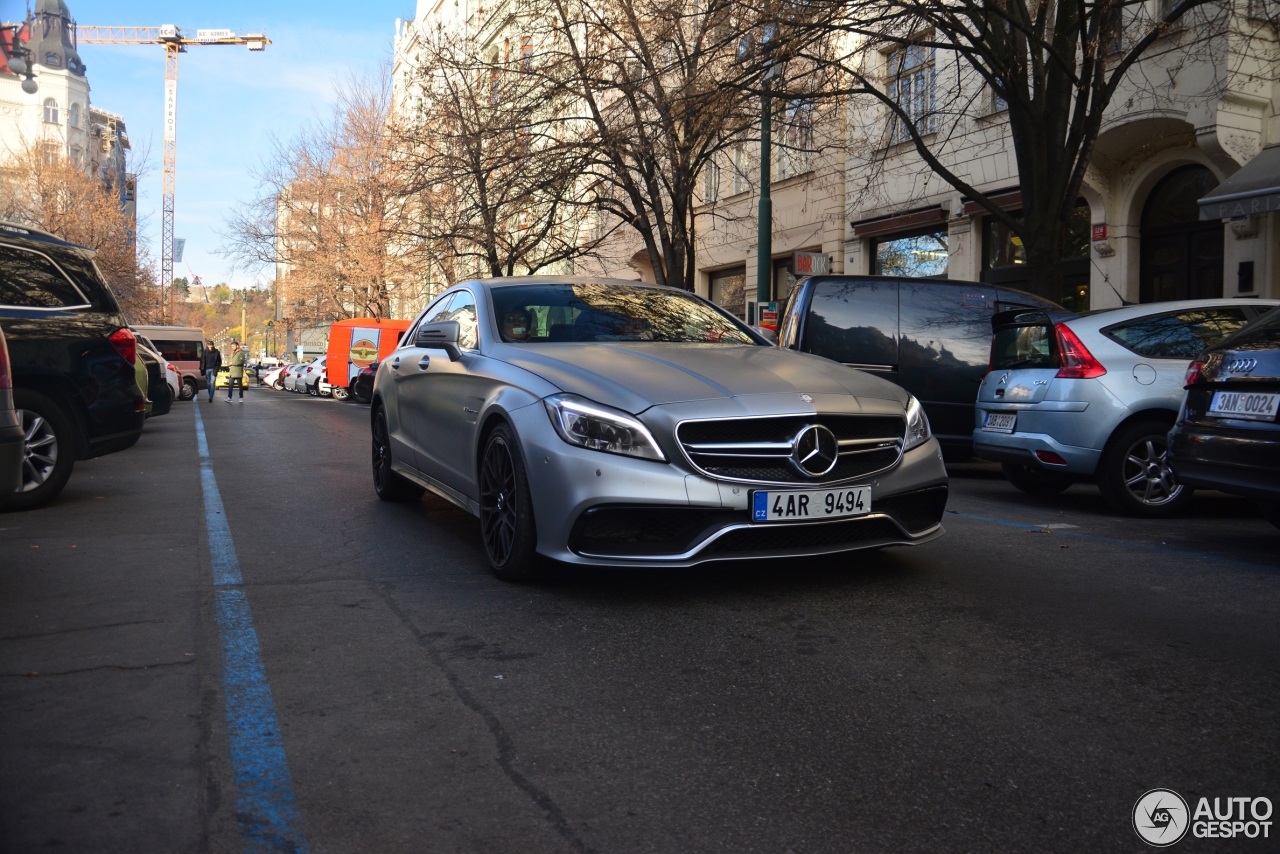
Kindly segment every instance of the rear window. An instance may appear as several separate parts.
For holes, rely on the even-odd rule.
[[[1226,307],[1189,311],[1146,317],[1110,326],[1102,330],[1105,335],[1138,355],[1149,358],[1193,359],[1201,352],[1242,328],[1247,322],[1243,309]]]
[[[171,362],[188,361],[198,361],[202,358],[203,350],[203,343],[199,340],[157,340],[153,341],[154,346],[166,360]]]
[[[1060,368],[1054,327],[1046,318],[1045,322],[1002,327],[993,333],[990,370],[1045,368]]]
[[[0,305],[25,308],[63,308],[89,305],[88,301],[56,265],[46,255],[12,246],[0,244]]]

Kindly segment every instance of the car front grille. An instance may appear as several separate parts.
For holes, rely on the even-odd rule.
[[[903,536],[891,520],[880,517],[844,521],[797,525],[763,525],[729,531],[711,543],[701,552],[699,556],[718,556],[759,554],[764,555],[774,552],[794,552],[798,550],[819,550],[842,546],[850,546],[878,540],[902,540]]]
[[[677,438],[689,462],[700,471],[714,477],[766,483],[835,483],[862,477],[890,468],[901,457],[906,421],[903,416],[813,415],[726,419],[682,422],[677,429]],[[840,444],[840,455],[833,469],[825,475],[814,477],[803,473],[791,460],[793,439],[808,425],[820,424],[831,430]]]

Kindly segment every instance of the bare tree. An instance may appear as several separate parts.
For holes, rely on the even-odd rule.
[[[1063,245],[1107,109],[1122,86],[1139,75],[1139,63],[1165,52],[1186,51],[1222,35],[1230,12],[1217,0],[906,0],[817,0],[817,5],[805,4],[803,20],[784,11],[777,16],[792,54],[827,72],[822,88],[828,96],[860,98],[864,115],[883,116],[859,128],[880,165],[902,147],[913,149],[929,170],[979,205],[1021,239],[1030,276],[1028,288],[1049,299],[1061,299]],[[956,143],[985,115],[1005,110],[1021,187],[1022,215],[1016,217],[974,186],[964,158],[956,155]]]
[[[583,226],[588,211],[581,203],[582,152],[565,143],[562,101],[533,71],[530,44],[512,45],[509,40],[485,47],[468,37],[438,30],[424,39],[407,102],[390,130],[396,142],[398,163],[405,173],[407,203],[414,211],[407,237],[429,244],[448,282],[477,270],[496,277],[532,273],[592,254],[598,241]]]
[[[284,273],[282,297],[294,319],[303,323],[357,316],[388,317],[393,296],[416,295],[426,257],[425,247],[399,238],[412,231],[403,176],[385,132],[390,106],[389,84],[384,79],[352,79],[339,86],[337,102],[328,121],[307,127],[295,140],[277,143],[274,152],[259,173],[259,196],[238,208],[227,222],[222,250],[241,269],[256,271],[271,263]]]
[[[159,317],[159,290],[146,244],[140,238],[136,220],[125,209],[118,180],[125,180],[125,176],[89,175],[81,165],[38,142],[18,150],[0,169],[0,219],[40,228],[70,242],[95,250],[95,261],[128,318],[134,323],[150,323]]]
[[[539,37],[544,49],[536,61],[537,72],[572,110],[565,117],[567,141],[583,153],[585,200],[599,211],[634,229],[642,240],[657,282],[692,290],[695,279],[695,210],[702,173],[754,123],[749,90],[741,85],[745,68],[738,63],[736,21],[746,17],[745,8],[733,0],[544,0],[548,27]]]

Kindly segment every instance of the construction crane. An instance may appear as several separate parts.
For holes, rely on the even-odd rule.
[[[174,207],[176,175],[176,130],[178,58],[190,46],[229,45],[246,45],[250,51],[262,51],[272,41],[260,32],[238,35],[228,29],[196,29],[194,37],[185,35],[182,29],[173,25],[151,27],[77,25],[76,30],[77,43],[130,45],[137,44],[155,44],[164,46],[166,57],[164,139],[161,258],[162,315],[165,326],[171,322],[173,310],[173,275]]]

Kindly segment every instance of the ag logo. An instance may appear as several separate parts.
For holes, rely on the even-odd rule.
[[[361,367],[370,365],[377,356],[377,346],[373,341],[366,339],[360,339],[352,343],[350,351],[350,358],[353,363]]]
[[[1166,847],[1176,844],[1185,836],[1189,827],[1190,817],[1187,804],[1181,796],[1169,789],[1157,788],[1147,792],[1139,798],[1133,809],[1132,822],[1135,831],[1143,841],[1155,847]]]

